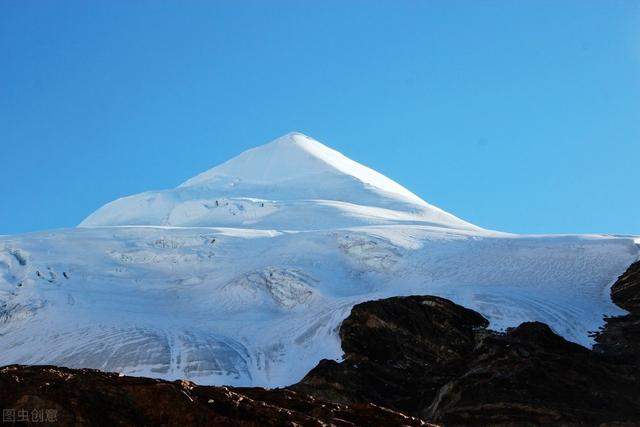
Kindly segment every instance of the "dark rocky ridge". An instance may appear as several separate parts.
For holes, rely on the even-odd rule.
[[[613,302],[617,305],[633,313],[637,313],[640,312],[640,260],[630,266],[626,272],[621,276],[618,279],[611,288],[611,297]]]
[[[420,418],[444,425],[600,425],[640,425],[640,265],[638,261],[612,286],[612,300],[631,312],[627,315],[606,319],[606,326],[594,336],[597,343],[593,351],[560,338],[545,324],[530,321],[501,334],[487,329],[488,322],[479,314],[442,298],[427,296],[398,297],[356,305],[339,330],[345,357],[342,362],[323,360],[300,382],[286,389],[236,388],[199,386],[186,381],[169,382],[144,378],[123,377],[98,371],[36,366],[11,366],[0,369],[0,407],[19,410],[56,409],[59,423],[66,425],[327,425],[422,425]]]
[[[324,359],[297,384],[291,387],[295,390],[338,402],[370,402],[417,414],[431,403],[441,386],[461,373],[463,356],[471,353],[475,347],[476,335],[486,334],[487,320],[477,313],[439,297],[410,296],[390,298],[356,305],[339,330],[345,358],[341,363]]]
[[[502,334],[485,329],[488,322],[478,314],[438,297],[406,297],[364,303],[355,306],[350,317],[344,322],[340,332],[346,357],[341,363],[324,360],[300,382],[290,388],[321,398],[346,403],[371,402],[412,414],[433,422],[448,425],[529,423],[534,424],[627,422],[640,421],[640,370],[631,364],[614,363],[610,358],[563,339],[543,323],[527,322]]]
[[[70,369],[51,366],[28,366],[12,365],[0,369],[0,408],[11,409],[12,413],[3,413],[3,417],[12,417],[18,421],[21,411],[33,424],[109,426],[120,425],[213,426],[272,426],[295,425],[313,426],[330,425],[342,426],[363,425],[397,425],[418,426],[427,424],[420,420],[371,404],[354,404],[348,405],[325,402],[286,389],[268,390],[257,388],[238,388],[199,386],[188,381],[171,382],[146,378],[129,377],[87,369]],[[52,415],[56,422],[44,423],[34,420],[33,410],[46,411],[43,416]]]
[[[606,318],[604,328],[595,335],[596,344],[594,350],[608,356],[619,363],[633,363],[640,366],[640,260],[630,266],[628,270],[615,282],[611,289],[611,295],[613,302],[630,313],[626,315]]]

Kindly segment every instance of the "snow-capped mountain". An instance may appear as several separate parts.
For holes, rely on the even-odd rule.
[[[78,228],[0,237],[0,363],[50,364],[94,368],[169,379],[188,378],[204,384],[280,386],[296,382],[322,358],[339,359],[342,354],[336,328],[357,302],[396,295],[425,294],[439,295],[476,310],[490,319],[492,328],[506,328],[527,320],[541,320],[569,339],[589,346],[589,332],[601,326],[603,316],[621,312],[609,301],[608,286],[639,256],[638,242],[632,237],[604,235],[521,236],[482,229],[432,206],[397,183],[304,135],[293,133],[242,154],[171,189],[137,194],[108,203],[85,219]]]
[[[119,199],[107,204],[83,221],[79,226],[148,225],[173,226],[224,226],[297,230],[322,229],[362,225],[404,223],[442,226],[465,229],[477,228],[427,203],[397,183],[300,133],[291,133],[263,146],[249,150],[223,164],[190,179],[175,189],[147,192]]]

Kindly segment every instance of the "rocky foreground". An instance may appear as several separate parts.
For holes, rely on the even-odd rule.
[[[51,366],[8,366],[0,369],[0,405],[5,423],[22,422],[57,425],[426,425],[535,425],[544,424],[631,425],[640,424],[640,262],[636,262],[612,287],[612,300],[630,313],[626,315],[607,319],[605,327],[595,334],[596,345],[593,351],[562,339],[543,323],[527,322],[502,334],[488,329],[488,322],[481,315],[442,298],[430,296],[398,297],[356,305],[339,330],[345,357],[342,362],[323,360],[298,383],[284,389],[239,388],[200,386],[187,381],[170,382],[83,369],[69,369]]]

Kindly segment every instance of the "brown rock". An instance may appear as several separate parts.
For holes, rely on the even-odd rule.
[[[593,424],[607,422],[640,421],[640,383],[637,370],[627,366],[608,363],[599,355],[579,345],[567,341],[552,332],[546,324],[530,321],[510,330],[505,335],[495,334],[483,339],[470,358],[463,374],[443,386],[431,405],[422,412],[425,418],[448,425],[530,423],[536,424],[581,423]]]
[[[622,308],[628,310],[630,314],[605,318],[605,327],[594,335],[596,343],[594,350],[606,355],[611,359],[620,363],[630,363],[640,366],[640,261],[631,265],[625,273],[621,275],[611,288],[611,295],[613,302]]]
[[[630,266],[624,274],[618,278],[618,279],[611,289],[611,297],[613,302],[617,305],[633,313],[637,313],[640,312],[640,260]]]
[[[298,383],[290,388],[325,399],[341,402],[370,402],[404,411],[416,413],[431,402],[441,386],[456,375],[461,368],[460,363],[474,348],[476,333],[488,325],[488,321],[477,313],[442,298],[430,296],[409,296],[367,302],[354,306],[350,315],[343,323],[339,331],[346,360],[340,363],[324,359]]]
[[[110,426],[119,425],[210,426],[290,426],[297,425],[310,426],[333,425],[339,426],[370,425],[394,426],[399,425],[415,426],[426,425],[423,421],[397,412],[367,403],[363,404],[345,405],[321,401],[289,390],[267,390],[256,388],[236,388],[199,386],[187,381],[170,382],[145,378],[138,378],[86,369],[75,370],[50,366],[28,366],[12,365],[0,369],[0,408],[11,411],[4,414],[9,417],[27,416],[33,424]],[[53,423],[42,423],[33,418],[39,413],[56,416]]]
[[[478,314],[441,298],[431,297],[408,297],[369,302],[355,306],[340,330],[345,356],[344,362],[323,361],[300,382],[291,388],[325,399],[347,403],[372,402],[422,417],[433,422],[454,425],[582,424],[628,422],[640,422],[640,375],[632,360],[616,360],[565,340],[544,324],[536,322],[525,323],[502,334],[485,329],[488,322]],[[623,342],[618,337],[605,335],[613,344]],[[623,339],[629,332],[627,327],[616,331]]]

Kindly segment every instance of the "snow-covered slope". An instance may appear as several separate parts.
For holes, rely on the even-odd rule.
[[[395,295],[432,294],[443,296],[483,313],[496,329],[512,326],[526,320],[541,320],[569,339],[589,346],[588,332],[600,326],[602,315],[620,313],[607,296],[610,284],[638,257],[639,247],[632,237],[600,235],[580,236],[522,236],[483,230],[435,208],[394,182],[301,134],[290,134],[266,145],[249,151],[184,183],[176,189],[135,195],[111,202],[87,218],[80,228],[0,237],[0,363],[47,363],[77,367],[92,367],[132,374],[170,378],[189,378],[204,384],[280,386],[296,382],[322,358],[341,358],[336,328],[357,302]]]
[[[273,228],[295,230],[323,229],[361,225],[403,223],[423,224],[465,229],[478,229],[472,225],[427,203],[397,183],[300,133],[290,133],[267,144],[247,151],[234,158],[187,181],[175,189],[148,192],[122,198],[105,205],[82,222],[81,226],[144,225],[183,226],[249,226],[253,228]]]

